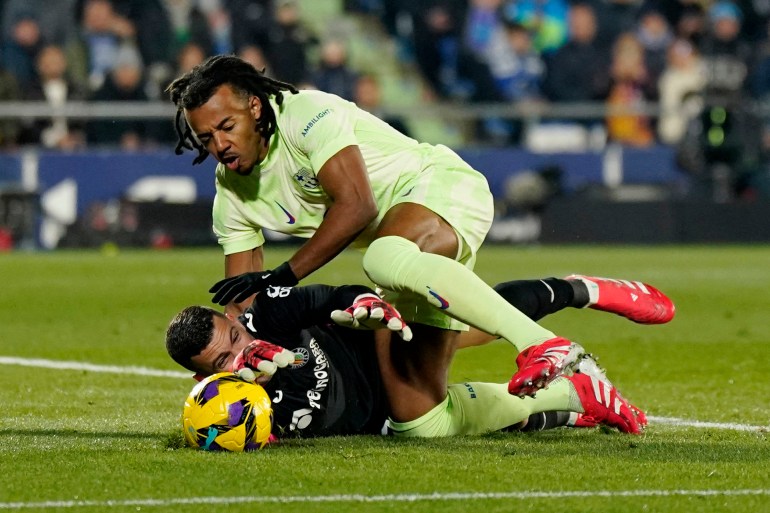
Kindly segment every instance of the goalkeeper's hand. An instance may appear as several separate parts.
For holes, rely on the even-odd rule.
[[[337,325],[355,329],[380,329],[385,328],[397,333],[404,341],[410,341],[412,337],[412,331],[403,320],[399,312],[391,305],[375,294],[367,293],[358,296],[354,299],[353,304],[344,310],[334,310],[331,314],[331,318]]]
[[[279,368],[284,368],[294,361],[295,357],[293,352],[282,347],[260,340],[255,340],[247,345],[235,359],[232,366],[232,371],[242,379],[260,384],[264,384],[268,382]]]
[[[241,303],[254,294],[273,286],[292,286],[297,285],[298,281],[289,264],[285,262],[273,270],[269,271],[252,272],[226,278],[215,283],[208,291],[214,294],[212,302],[224,306],[232,302]]]

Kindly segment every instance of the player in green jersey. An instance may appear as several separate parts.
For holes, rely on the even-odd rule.
[[[579,361],[583,348],[553,334],[512,307],[472,271],[477,252],[493,219],[492,197],[485,178],[446,147],[421,143],[404,136],[380,120],[339,97],[318,91],[297,91],[293,86],[271,79],[235,56],[214,56],[173,82],[169,87],[170,96],[177,108],[178,154],[185,148],[197,150],[196,164],[212,153],[217,160],[214,229],[225,252],[225,279],[212,286],[213,300],[232,313],[240,313],[254,294],[272,286],[291,286],[332,260],[341,251],[351,245],[365,248],[363,269],[373,282],[396,295],[385,296],[400,310],[420,341],[415,344],[400,344],[393,355],[395,361],[452,360],[462,322],[512,342],[519,351],[518,370],[509,383],[509,392],[518,396],[532,395]],[[402,373],[395,366],[393,380],[406,390],[418,391],[414,400],[391,413],[396,421],[408,422],[425,414],[446,390],[446,376],[441,373]],[[310,239],[286,262],[272,270],[263,270],[263,228]]]

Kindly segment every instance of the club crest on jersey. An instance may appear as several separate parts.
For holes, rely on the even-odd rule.
[[[294,362],[289,365],[290,368],[295,369],[303,367],[309,360],[310,355],[307,349],[303,347],[298,347],[291,350],[295,356]]]
[[[303,167],[297,171],[293,177],[298,183],[302,188],[309,190],[318,189],[319,181],[314,175],[311,170]]]

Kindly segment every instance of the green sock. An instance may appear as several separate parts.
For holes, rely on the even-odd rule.
[[[515,345],[519,351],[555,337],[553,333],[534,322],[506,301],[472,271],[456,261],[439,255],[422,252],[416,244],[402,237],[386,236],[375,240],[364,254],[363,269],[374,283],[396,292],[409,291],[423,296],[432,304],[452,317],[486,332],[505,339]]]
[[[391,429],[395,435],[414,437],[432,437],[481,434],[506,428],[525,420],[533,413],[556,410],[583,412],[576,394],[568,379],[558,377],[548,388],[537,392],[536,398],[519,398],[508,393],[506,384],[499,384],[475,382],[449,385],[447,398],[429,412],[415,420],[408,422],[390,422]],[[577,399],[577,409],[574,408]]]

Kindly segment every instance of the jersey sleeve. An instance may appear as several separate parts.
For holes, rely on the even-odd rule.
[[[283,129],[286,137],[308,157],[316,174],[328,160],[342,149],[349,146],[358,145],[354,130],[353,110],[356,106],[333,95],[314,91],[304,91],[293,97],[289,104],[285,106],[284,118],[286,122]]]
[[[251,250],[264,244],[265,240],[261,229],[256,228],[245,220],[237,208],[238,201],[233,196],[233,192],[221,186],[217,180],[216,187],[216,194],[214,200],[212,212],[213,230],[218,242],[223,249],[225,255]]]
[[[329,324],[331,312],[336,309],[344,309],[351,305],[357,295],[373,291],[364,285],[354,285],[335,287],[324,285],[310,285],[299,287],[271,287],[264,292],[257,295],[253,304],[244,314],[242,322],[256,337],[272,341],[296,338],[301,330],[317,325]]]

